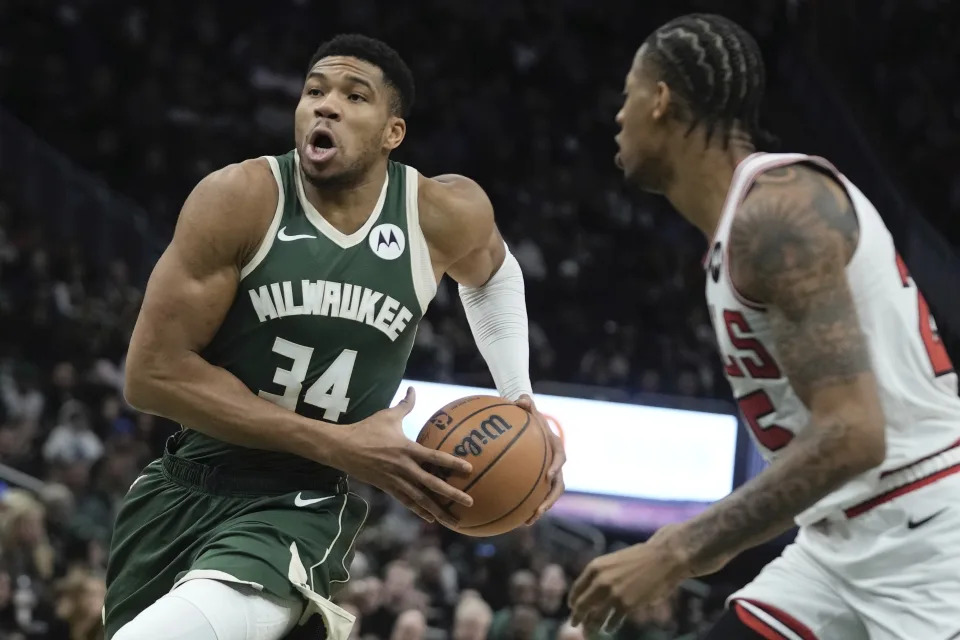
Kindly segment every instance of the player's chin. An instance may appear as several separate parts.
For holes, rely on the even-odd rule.
[[[343,170],[335,160],[321,163],[314,162],[309,160],[301,161],[304,176],[306,180],[315,186],[321,187],[339,183],[342,179]]]

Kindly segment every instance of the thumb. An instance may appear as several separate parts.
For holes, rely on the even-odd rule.
[[[535,405],[531,397],[526,394],[522,394],[514,403],[529,412],[532,412],[535,407]]]
[[[406,394],[393,408],[399,413],[401,417],[409,414],[413,410],[415,403],[415,391],[411,385],[407,390]]]

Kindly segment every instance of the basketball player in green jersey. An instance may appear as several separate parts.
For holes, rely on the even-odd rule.
[[[418,323],[445,272],[458,281],[468,320],[500,393],[531,411],[526,314],[522,274],[495,226],[491,204],[477,183],[457,175],[427,178],[387,157],[402,142],[414,88],[410,71],[392,48],[364,36],[340,36],[321,46],[311,63],[295,118],[295,151],[226,167],[202,180],[185,202],[172,242],[152,272],[126,363],[126,397],[134,407],[178,421],[185,427],[130,488],[119,513],[111,550],[105,611],[106,636],[115,640],[232,640],[318,637],[321,619],[331,640],[346,639],[354,618],[329,601],[335,586],[348,581],[351,550],[368,511],[363,499],[347,490],[347,474],[382,489],[427,520],[457,524],[439,504],[449,499],[468,506],[471,499],[422,467],[469,471],[467,461],[414,444],[402,435],[401,421],[414,405],[412,389],[396,407],[388,408],[402,377]],[[534,517],[539,517],[562,492],[562,449],[554,438],[553,490]]]

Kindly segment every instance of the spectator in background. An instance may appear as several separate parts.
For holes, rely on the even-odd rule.
[[[4,492],[0,514],[0,547],[3,553],[3,560],[9,572],[13,587],[12,602],[14,617],[18,631],[29,637],[38,637],[46,634],[47,627],[45,619],[50,607],[50,582],[54,575],[55,563],[54,551],[48,540],[44,520],[44,507],[26,491],[13,489]]]
[[[453,605],[457,602],[458,584],[456,570],[451,566],[442,550],[435,546],[430,546],[419,551],[417,559],[418,567],[418,584],[429,600],[430,606],[427,612],[427,619],[430,626],[435,628],[444,629],[449,627]]]
[[[537,608],[538,600],[538,581],[536,575],[530,570],[518,570],[510,577],[509,584],[510,605],[496,612],[493,618],[489,635],[492,640],[508,640],[520,636],[527,638],[526,633],[533,634],[540,625],[541,617]]]
[[[2,549],[4,561],[14,577],[25,576],[40,584],[52,578],[54,571],[54,552],[48,541],[44,518],[45,514],[44,507],[26,491],[13,489],[4,493],[0,515],[0,549]]]
[[[0,566],[0,638],[13,638],[18,629],[15,610],[13,602],[13,596],[11,575],[5,566]]]
[[[401,613],[397,618],[390,636],[390,640],[424,640],[427,626],[425,617],[423,613],[415,609],[410,609]]]
[[[548,631],[542,624],[540,612],[535,606],[524,604],[513,606],[504,636],[490,636],[494,640],[501,638],[508,640],[549,640],[550,636]]]
[[[102,442],[92,430],[86,408],[79,401],[68,401],[61,407],[59,423],[51,432],[43,448],[43,456],[48,463],[69,465],[78,464],[92,464],[103,455],[104,448]]]
[[[23,365],[15,372],[5,371],[0,374],[0,390],[8,419],[33,425],[38,424],[43,413],[45,404],[44,397],[39,388],[39,373],[35,367],[30,365]]]
[[[69,572],[65,578],[61,579],[56,588],[57,594],[55,613],[58,621],[51,630],[51,637],[63,638],[63,640],[102,640],[103,632],[101,621],[101,614],[106,589],[103,577],[94,574],[82,569],[75,568]]]
[[[362,634],[364,636],[371,634],[379,638],[386,638],[390,636],[400,614],[406,610],[417,608],[425,608],[425,596],[416,587],[417,573],[411,564],[404,560],[395,560],[387,565],[384,574],[384,578],[379,607],[370,614],[364,616]]]
[[[486,640],[492,623],[493,613],[489,605],[477,595],[467,595],[461,599],[455,610],[451,640]]]
[[[544,619],[552,622],[557,629],[569,613],[565,598],[568,586],[568,580],[562,567],[557,564],[551,564],[544,567],[540,574],[539,589],[539,607]]]

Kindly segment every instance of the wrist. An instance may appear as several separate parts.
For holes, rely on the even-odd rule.
[[[338,425],[305,417],[294,413],[292,426],[295,436],[292,440],[292,453],[306,458],[323,465],[342,470],[341,466],[343,457],[343,440],[349,425]]]
[[[672,524],[659,528],[647,543],[657,546],[659,551],[674,568],[676,573],[684,579],[693,577],[697,574],[692,568],[692,551],[686,541],[684,524]]]

